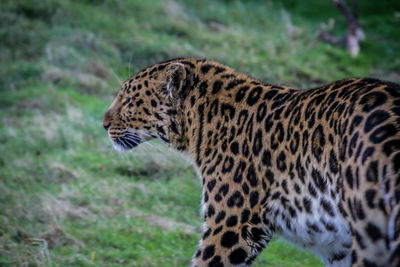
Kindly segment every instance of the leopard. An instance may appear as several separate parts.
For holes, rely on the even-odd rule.
[[[123,83],[115,98],[105,113],[102,122],[114,147],[124,152],[150,140],[157,139],[190,158],[199,175],[202,190],[201,213],[204,220],[200,241],[189,266],[250,266],[274,235],[318,255],[326,266],[400,266],[400,84],[372,78],[348,78],[314,88],[298,89],[290,86],[270,84],[253,78],[215,61],[188,57],[168,60],[149,67],[133,75]]]

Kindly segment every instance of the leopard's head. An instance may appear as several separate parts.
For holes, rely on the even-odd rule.
[[[106,130],[114,146],[117,150],[127,150],[137,146],[141,143],[154,138],[158,138],[165,142],[176,146],[180,146],[179,142],[183,142],[182,124],[180,118],[182,112],[180,108],[178,92],[185,86],[186,81],[187,71],[183,65],[177,61],[170,61],[172,62],[162,63],[148,68],[134,75],[123,84],[116,97],[104,115],[103,120],[103,125]]]

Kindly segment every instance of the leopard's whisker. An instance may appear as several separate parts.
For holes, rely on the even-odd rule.
[[[124,148],[129,148],[129,144],[128,146],[126,142],[123,138],[118,138],[119,142],[123,145]]]
[[[135,136],[139,137],[142,141],[143,139],[143,145],[153,149],[153,151],[157,152],[158,154],[159,152],[163,153],[162,147],[157,146],[154,144],[147,142],[146,141],[146,140],[136,134],[139,134],[145,136],[151,139],[156,138],[160,140],[162,140],[160,141],[168,146],[168,144],[163,140],[157,136],[155,135],[139,129],[130,129],[129,131],[136,135]]]

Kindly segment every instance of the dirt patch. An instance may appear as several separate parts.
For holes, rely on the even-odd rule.
[[[109,88],[109,84],[103,79],[109,75],[109,71],[107,70],[105,66],[100,65],[100,63],[96,64],[94,63],[88,67],[89,74],[87,73],[76,71],[71,71],[60,69],[55,67],[51,67],[44,72],[42,76],[43,80],[50,83],[55,84],[62,82],[67,82],[75,84],[78,91],[86,94],[91,95],[98,94],[99,90],[102,89]]]
[[[196,227],[173,220],[169,218],[159,216],[150,214],[146,215],[144,215],[145,220],[151,225],[157,227],[159,227],[167,231],[179,230],[183,232],[184,234],[188,235],[192,235],[196,233],[197,233],[196,228]]]
[[[182,4],[178,3],[177,2],[172,0],[168,0],[166,4],[164,5],[163,9],[166,14],[175,18],[180,18],[180,19],[188,17],[187,16],[187,12]]]
[[[20,101],[17,103],[18,109],[35,110],[33,109],[42,110],[47,110],[48,108],[46,104],[37,99],[33,99],[35,100],[26,100]]]
[[[59,183],[64,183],[72,181],[77,179],[78,175],[75,171],[70,169],[63,164],[59,162],[51,162],[50,165],[50,167],[56,179]]]
[[[49,249],[56,247],[63,246],[74,246],[83,247],[84,245],[81,241],[71,235],[67,233],[58,225],[54,224],[42,235],[41,239],[45,240]]]
[[[55,221],[67,219],[77,220],[80,219],[94,216],[89,210],[88,208],[74,205],[69,201],[53,197],[54,196],[44,196],[42,202],[45,212],[49,214]]]
[[[98,61],[90,61],[88,65],[88,72],[101,79],[107,79],[110,75],[110,70],[102,63]]]
[[[145,219],[148,224],[152,226],[161,228],[167,231],[175,231],[177,230],[182,232],[187,235],[192,235],[197,233],[198,229],[194,226],[179,222],[169,218],[155,215],[146,213],[136,210],[131,210],[127,212],[127,214],[132,217],[137,217]]]
[[[65,231],[60,225],[59,222],[66,219],[75,220],[83,220],[84,218],[93,217],[94,219],[94,215],[85,207],[82,207],[74,205],[70,202],[66,200],[62,199],[49,195],[45,195],[42,199],[42,205],[44,210],[50,217],[52,222],[48,225],[46,232],[39,238],[45,241],[47,247],[50,249],[54,247],[65,246],[75,246],[82,247],[84,246],[83,242],[78,239]]]
[[[58,83],[61,79],[66,78],[67,75],[61,70],[57,68],[49,68],[51,69],[47,69],[42,76],[42,79],[47,82],[50,82],[54,84]]]
[[[123,176],[127,176],[129,177],[136,176],[143,177],[141,176],[152,177],[158,177],[161,172],[163,172],[167,171],[159,165],[153,162],[145,162],[143,167],[141,168],[137,168],[129,166],[120,166],[115,168],[115,171],[119,174]]]

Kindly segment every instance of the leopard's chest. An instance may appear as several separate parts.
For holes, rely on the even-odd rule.
[[[275,210],[273,220],[277,228],[277,235],[301,247],[310,249],[320,256],[328,265],[332,258],[340,252],[344,255],[349,255],[352,240],[350,227],[348,222],[341,214],[338,209],[334,199],[330,199],[325,196],[319,196],[316,198],[308,198],[310,207],[309,211],[297,212],[295,217],[290,218],[290,213],[283,209],[282,204],[272,203],[272,210]],[[330,205],[332,210],[327,209],[322,205]],[[280,213],[275,211],[280,209]]]

